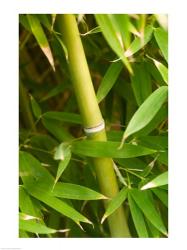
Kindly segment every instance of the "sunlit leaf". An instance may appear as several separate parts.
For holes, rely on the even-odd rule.
[[[58,231],[65,232],[69,231],[69,229],[61,230],[56,230],[48,227],[35,221],[28,221],[20,219],[19,222],[19,226],[20,230],[24,230],[25,231],[34,233],[39,234],[50,234],[58,232]]]
[[[28,14],[27,16],[29,24],[33,34],[37,41],[40,47],[47,58],[54,71],[55,71],[55,68],[53,56],[49,45],[48,40],[40,23],[40,22],[36,16],[31,14]]]
[[[160,73],[162,77],[166,84],[167,82],[168,84],[168,71],[167,67],[158,61],[154,59],[153,60],[153,61],[155,65]]]
[[[126,57],[130,57],[131,56],[137,52],[147,44],[150,40],[152,36],[153,29],[152,25],[148,25],[145,29],[144,31],[143,38],[139,37],[136,37],[132,43],[131,44],[129,48],[125,51],[125,55]]]
[[[132,134],[140,130],[150,123],[152,119],[153,119],[160,109],[165,101],[167,100],[168,89],[167,86],[162,86],[153,92],[143,103],[138,109],[133,116],[130,121],[124,133],[121,145],[122,146],[126,138]]]
[[[132,73],[132,69],[129,62],[125,56],[124,55],[124,49],[123,45],[122,36],[120,32],[116,27],[114,24],[113,19],[113,15],[111,14],[95,14],[95,17],[97,22],[100,27],[103,34],[106,40],[110,46],[118,56],[123,62],[129,71],[131,73]]]
[[[165,29],[160,28],[156,28],[154,31],[154,35],[160,49],[163,55],[167,62],[168,62],[168,35],[167,31],[163,30]]]
[[[68,165],[69,162],[71,158],[71,155],[70,146],[66,145],[68,144],[63,143],[61,144],[57,147],[54,155],[54,159],[56,160],[60,160],[58,167],[57,174],[55,179],[55,183],[57,182],[64,171]]]
[[[141,190],[150,189],[148,188],[153,188],[165,185],[169,184],[168,183],[168,171],[167,171],[163,173],[154,178],[153,180],[149,182],[141,188]]]

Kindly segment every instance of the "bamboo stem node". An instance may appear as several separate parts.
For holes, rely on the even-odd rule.
[[[101,131],[105,128],[105,124],[104,119],[101,123],[93,127],[84,128],[84,132],[87,134],[89,134],[96,133]]]

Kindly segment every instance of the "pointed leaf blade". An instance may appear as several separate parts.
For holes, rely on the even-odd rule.
[[[102,218],[101,223],[103,223],[105,219],[109,216],[114,212],[115,212],[115,210],[119,208],[123,202],[127,199],[128,191],[129,190],[125,187],[123,188],[122,188],[120,192],[110,201],[104,214]]]
[[[162,28],[156,28],[154,31],[154,35],[160,49],[163,55],[167,62],[168,62],[168,32],[166,31]]]
[[[58,182],[55,187],[53,191],[52,190],[52,195],[63,198],[81,200],[92,200],[107,199],[107,197],[89,188],[75,184],[69,183],[64,183]]]
[[[120,62],[115,62],[117,63],[112,63],[108,69],[101,82],[101,83],[97,92],[97,98],[99,104],[103,99],[104,99],[111,89],[115,83],[123,67],[122,63]]]
[[[81,155],[92,157],[101,157],[122,158],[133,158],[139,156],[152,154],[156,152],[156,150],[151,149],[143,147],[142,146],[125,143],[121,149],[119,149],[119,142],[112,142],[108,141],[106,142],[96,141],[82,140],[84,141],[80,141],[74,142],[72,143],[71,148],[72,152],[76,154]]]
[[[31,105],[34,116],[38,119],[40,118],[42,113],[41,109],[39,105],[36,101],[32,95],[30,96],[31,100]]]
[[[145,221],[143,215],[143,214],[139,208],[136,204],[132,197],[131,196],[129,192],[128,199],[128,200],[130,208],[131,213],[135,227],[139,237],[142,238],[140,237],[144,238],[148,238],[149,237],[146,226]]]
[[[136,189],[132,189],[131,188],[130,193],[138,206],[142,211],[149,221],[161,232],[166,235],[167,235],[167,232],[162,220],[157,210],[156,209],[152,199],[151,200],[150,194],[147,189],[143,191]]]
[[[46,226],[35,221],[26,220],[20,219],[19,222],[19,229],[22,230],[33,233],[42,234],[47,234],[56,233],[57,231],[57,230],[50,228]]]
[[[119,30],[117,29],[116,28],[113,21],[112,22],[113,15],[105,14],[95,14],[95,17],[98,24],[99,25],[104,36],[109,45],[112,49],[118,56],[123,62],[127,68],[130,74],[131,72],[132,74],[132,69],[130,64],[126,57],[124,55],[124,50],[122,42],[122,36]]]
[[[55,68],[53,56],[51,50],[46,36],[40,23],[40,22],[36,16],[31,14],[28,14],[27,17],[29,24],[33,34],[37,41],[41,49],[47,58],[54,71],[55,71]]]
[[[143,38],[142,40],[142,37],[138,37],[134,39],[134,40],[131,44],[129,48],[125,51],[125,55],[126,57],[130,57],[131,56],[137,52],[142,48],[150,41],[152,37],[153,27],[152,25],[148,25],[145,29],[144,31]]]
[[[168,88],[167,86],[162,86],[153,92],[143,103],[135,113],[131,119],[124,133],[121,145],[123,145],[125,139],[132,134],[139,131],[140,130],[150,123],[152,119],[153,119],[160,109],[165,101],[167,100]]]
[[[169,184],[168,183],[168,171],[165,172],[159,175],[151,181],[149,182],[141,188],[141,190],[150,189],[148,188],[153,188],[165,185]]]

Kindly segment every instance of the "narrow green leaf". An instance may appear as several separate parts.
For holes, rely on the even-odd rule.
[[[168,195],[167,191],[163,190],[159,188],[154,188],[156,189],[152,189],[152,191],[162,202],[167,208],[168,206]]]
[[[124,158],[122,159],[116,159],[117,163],[121,164],[120,165],[120,167],[130,169],[143,171],[146,168],[147,164],[148,163],[146,163],[142,160],[141,160],[138,158]]]
[[[117,63],[112,63],[108,69],[102,80],[98,90],[97,93],[97,97],[98,103],[99,103],[104,99],[111,89],[115,83],[123,67],[123,64],[120,62],[115,62]]]
[[[169,184],[168,183],[168,171],[165,172],[159,175],[151,181],[149,182],[141,188],[141,190],[150,189],[148,188],[153,188],[165,185]]]
[[[147,226],[149,230],[150,236],[154,238],[160,238],[161,234],[161,232],[154,226],[153,225],[149,220],[145,218],[145,220],[147,224]]]
[[[131,75],[131,80],[133,91],[138,105],[139,107],[152,92],[152,85],[150,76],[148,71],[146,70],[144,61],[143,63],[137,64],[139,63],[134,64],[133,71],[134,73],[132,77]]]
[[[142,238],[140,237],[144,238],[148,238],[149,237],[146,226],[143,214],[139,208],[136,204],[132,197],[131,196],[129,192],[128,196],[128,200],[131,213],[135,227],[139,237]]]
[[[168,149],[168,136],[166,135],[162,136],[142,136],[137,139],[138,145],[140,145],[145,146],[145,147],[154,149],[159,150],[164,150],[164,151]]]
[[[53,56],[49,45],[48,40],[44,32],[39,20],[38,19],[35,15],[29,14],[28,13],[27,17],[29,24],[33,34],[37,41],[40,47],[47,58],[54,71],[55,71],[55,68]]]
[[[164,30],[168,30],[168,15],[166,14],[155,14],[153,15],[157,18],[156,19],[160,25]]]
[[[19,231],[19,238],[29,238],[29,237],[28,233],[24,232],[26,231],[20,230]]]
[[[164,151],[166,152],[160,152],[157,160],[161,163],[166,165],[167,167],[168,165],[168,151]]]
[[[40,101],[41,102],[43,102],[59,94],[64,91],[67,87],[64,83],[62,84],[60,84],[55,87],[48,92]]]
[[[33,156],[26,152],[20,152],[20,167],[21,177],[23,181],[25,187],[27,191],[30,195],[43,202],[57,211],[62,214],[70,218],[76,222],[77,223],[81,221],[83,222],[92,224],[88,219],[78,212],[75,209],[68,205],[64,202],[57,198],[52,195],[52,191],[54,183],[54,179],[47,170],[42,167],[39,161],[33,157]]]
[[[158,61],[154,59],[153,60],[154,63],[161,75],[166,84],[168,84],[168,71],[167,67]]]
[[[154,35],[160,49],[163,55],[167,62],[168,62],[168,32],[166,31],[162,28],[156,28],[154,31]]]
[[[113,14],[115,15],[110,15],[111,19],[112,22],[115,27],[115,28],[121,36],[121,37],[124,47],[125,48],[127,49],[128,48],[130,44],[130,40],[131,36],[130,31],[131,33],[133,29],[134,31],[134,28],[130,21],[129,15],[127,14]]]
[[[64,171],[68,165],[71,158],[71,155],[70,146],[66,145],[68,144],[63,143],[61,144],[57,147],[54,155],[54,159],[56,160],[60,160],[58,167],[57,174],[55,179],[55,183],[57,182]]]
[[[74,208],[67,204],[63,201],[53,196],[52,190],[51,192],[46,192],[45,189],[41,188],[38,184],[37,186],[35,182],[34,184],[27,187],[29,193],[33,196],[39,200],[43,202],[57,211],[62,214],[70,218],[76,222],[77,223],[81,222],[81,221],[86,223],[93,224],[87,218],[75,210]]]
[[[143,103],[138,109],[133,116],[130,121],[124,133],[121,145],[122,146],[126,138],[132,134],[139,131],[140,130],[150,123],[152,119],[153,119],[160,109],[165,101],[167,100],[168,89],[167,86],[162,86],[153,92]]]
[[[132,189],[131,188],[130,193],[138,206],[142,211],[149,221],[161,232],[166,235],[167,235],[167,233],[166,229],[158,212],[156,209],[152,199],[151,200],[150,194],[147,189],[143,191],[136,189]]]
[[[53,195],[58,197],[70,199],[83,200],[92,200],[107,199],[107,197],[89,188],[75,184],[68,183],[64,183],[58,182],[52,192]]]
[[[19,222],[19,229],[22,230],[29,232],[40,234],[47,234],[56,233],[57,231],[57,230],[50,228],[46,226],[35,221],[25,220],[20,219]]]
[[[130,57],[131,56],[137,52],[147,44],[151,39],[153,30],[153,26],[152,25],[148,25],[145,29],[144,31],[143,38],[142,37],[138,37],[134,39],[134,40],[131,44],[129,48],[125,51],[125,55],[126,57]]]
[[[120,207],[123,202],[127,199],[128,191],[129,190],[125,187],[123,188],[122,188],[118,194],[110,201],[104,214],[102,218],[101,223],[103,223],[106,218],[114,212],[115,212],[116,209]]]
[[[149,60],[145,62],[146,70],[146,72],[147,70],[156,82],[157,86],[159,86],[166,85],[165,81],[164,81],[162,76],[155,65],[153,61],[154,60]]]
[[[72,147],[71,148],[72,152],[76,154],[81,155],[92,157],[101,157],[122,158],[131,158],[139,156],[147,155],[152,154],[157,151],[151,149],[135,145],[125,143],[121,149],[119,149],[119,142],[112,142],[106,141],[108,142],[94,141],[85,140],[83,141],[77,141],[72,143]]]
[[[42,121],[42,123],[47,130],[60,142],[63,141],[65,141],[73,139],[73,135],[72,137],[71,135],[63,125],[62,122],[58,121],[59,120],[44,118],[43,116]]]
[[[49,190],[51,190],[54,182],[54,179],[47,169],[45,169],[37,159],[29,153],[28,152],[20,151],[19,157],[20,165],[19,163],[20,169],[20,175],[26,188],[30,185],[33,185],[33,182],[36,186],[36,183],[40,184],[46,191]]]
[[[57,147],[55,148],[54,159],[57,160],[62,160],[60,161],[66,160],[64,159],[70,155],[70,147],[69,143],[62,143]]]
[[[47,119],[57,120],[60,121],[65,122],[78,124],[82,124],[82,123],[80,115],[74,113],[62,112],[47,112],[43,114],[43,117]]]
[[[123,62],[127,68],[130,73],[132,74],[132,69],[130,64],[126,57],[124,55],[124,50],[122,37],[121,33],[114,24],[113,19],[113,15],[111,14],[95,14],[95,17],[97,22],[101,29],[102,33],[109,45],[112,49],[118,56]]]
[[[134,134],[134,137],[144,136],[150,134],[153,130],[158,128],[161,123],[165,120],[167,120],[168,114],[168,110],[167,106],[165,106],[163,105],[156,115],[153,118],[147,125]]]
[[[32,110],[34,115],[37,119],[41,117],[42,112],[40,107],[38,103],[36,101],[32,95],[30,95],[31,100],[31,104]]]
[[[42,218],[42,214],[39,208],[35,206],[35,205],[32,200],[32,199],[23,186],[19,186],[19,206],[22,213],[28,214],[35,217],[40,218]]]

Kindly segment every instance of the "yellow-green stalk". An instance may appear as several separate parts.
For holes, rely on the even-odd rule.
[[[62,32],[63,37],[68,53],[68,60],[69,68],[78,104],[83,121],[84,127],[89,128],[95,127],[102,123],[103,119],[98,105],[97,100],[92,82],[85,55],[81,40],[80,38],[76,20],[74,15],[70,14],[62,14],[64,15],[59,15],[58,19],[60,31]],[[103,194],[111,198],[115,196],[118,192],[118,186],[117,181],[113,167],[113,163],[112,159],[108,158],[94,158],[93,161],[100,188]],[[130,237],[130,235],[125,215],[122,206],[115,211],[112,215],[108,217],[108,221],[111,234],[111,237]],[[103,128],[100,132],[89,134],[89,139],[97,141],[107,141],[105,130]],[[107,202],[105,202],[105,207],[107,207]]]

